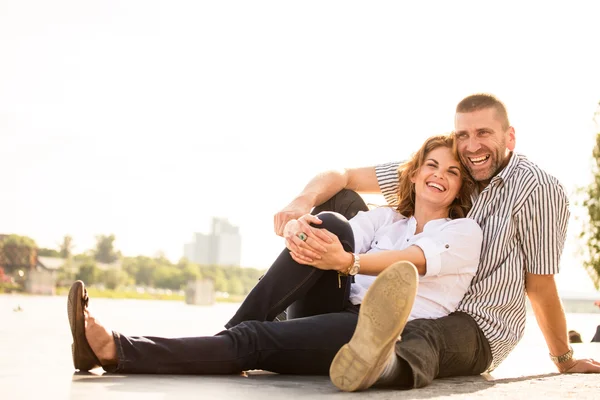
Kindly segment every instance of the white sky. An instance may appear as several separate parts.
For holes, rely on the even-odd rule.
[[[494,93],[506,103],[517,134],[517,149],[561,180],[570,192],[589,181],[595,129],[592,118],[600,97],[600,42],[597,28],[600,22],[600,2],[454,2],[257,1],[86,1],[0,0],[0,166],[3,194],[0,198],[0,232],[32,236],[40,246],[55,247],[66,233],[73,236],[78,253],[94,246],[94,235],[115,233],[117,247],[127,255],[164,253],[176,261],[195,231],[207,231],[210,216],[221,216],[240,226],[243,238],[242,265],[266,269],[282,247],[282,240],[272,233],[272,215],[290,201],[313,175],[328,168],[371,165],[408,156],[430,135],[452,130],[454,105],[467,94],[484,91]],[[577,247],[577,223],[573,221],[563,264],[566,288],[591,287],[573,254]]]

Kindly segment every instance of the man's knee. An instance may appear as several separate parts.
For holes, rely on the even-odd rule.
[[[313,214],[317,214],[324,211],[332,211],[341,214],[348,219],[352,218],[360,211],[368,211],[368,208],[362,197],[355,191],[347,189],[343,189],[326,201],[313,209]]]

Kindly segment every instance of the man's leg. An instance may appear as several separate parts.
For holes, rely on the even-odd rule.
[[[349,286],[345,277],[342,280],[342,285],[339,284],[337,272],[320,270],[311,266],[299,264],[292,259],[286,248],[248,295],[234,316],[225,326],[230,328],[244,321],[254,320],[263,321],[271,321],[291,304],[305,296],[315,296],[313,300],[308,302],[311,308],[304,307],[302,310],[303,316],[342,311],[346,304],[349,294]],[[324,212],[318,215],[323,222],[319,227],[326,229],[337,235],[346,251],[354,251],[354,238],[352,230],[347,220],[339,214],[328,212]],[[310,290],[314,287],[318,288],[316,292]]]
[[[169,338],[126,336],[109,330],[101,325],[91,317],[87,319],[86,336],[92,349],[98,356],[105,370],[118,373],[175,374],[235,374],[245,370],[262,369],[278,373],[299,374],[327,374],[331,361],[340,347],[350,339],[356,326],[357,316],[357,307],[349,305],[346,311],[281,322],[247,321],[209,337]],[[111,351],[106,351],[106,341],[110,341]]]
[[[454,376],[461,376],[476,375],[485,371],[492,361],[491,352],[488,341],[472,317],[465,313],[456,312],[445,317],[437,319],[419,319],[408,322],[401,336],[401,340],[396,343],[396,353],[398,357],[399,365],[395,381],[389,384],[402,387],[413,388],[424,387],[431,383],[433,379]]]
[[[368,211],[369,209],[361,196],[357,193],[351,190],[343,189],[331,198],[320,205],[315,207],[311,213],[314,215],[324,211],[330,211],[338,213],[342,215],[349,220],[355,216],[360,211]]]

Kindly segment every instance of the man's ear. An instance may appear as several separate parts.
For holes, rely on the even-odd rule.
[[[515,129],[511,126],[510,126],[507,131],[507,141],[506,145],[507,147],[510,151],[514,151],[516,144]]]

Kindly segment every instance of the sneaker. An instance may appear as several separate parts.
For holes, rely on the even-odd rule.
[[[341,390],[348,392],[367,389],[377,381],[394,351],[395,344],[403,330],[412,309],[417,290],[418,280],[418,274],[415,265],[406,261],[401,261],[393,264],[380,273],[368,290],[361,305],[356,329],[350,341],[338,351],[330,367],[330,378],[333,384]]]

